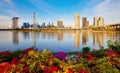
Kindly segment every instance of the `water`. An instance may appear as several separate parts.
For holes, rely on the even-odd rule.
[[[62,51],[65,52],[74,52],[78,51],[76,52],[82,51],[82,48],[86,46],[88,46],[92,49],[99,49],[99,45],[101,45],[105,47],[106,49],[107,47],[107,40],[118,41],[120,41],[120,33],[114,32],[109,33],[105,32],[96,32],[82,31],[78,32],[80,31],[70,32],[60,32],[62,31],[56,32],[48,32],[50,33],[46,32],[47,33],[39,32],[32,32],[28,31],[30,32],[12,31],[0,31],[0,52],[3,51],[9,50],[11,51],[19,49],[23,49],[22,50],[26,48],[33,47],[31,46],[36,46],[39,50],[43,50],[45,48],[54,52]]]

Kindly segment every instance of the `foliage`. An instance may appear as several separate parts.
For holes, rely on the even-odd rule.
[[[113,50],[118,52],[119,54],[120,52],[120,42],[117,41],[113,42],[109,40],[106,42],[109,44],[107,44],[110,49],[114,49]]]
[[[90,48],[88,47],[83,47],[82,50],[83,56],[88,53],[90,53]]]

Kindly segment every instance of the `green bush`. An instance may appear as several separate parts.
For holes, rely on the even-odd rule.
[[[90,53],[90,48],[88,47],[84,47],[83,46],[82,51],[83,56],[88,53]]]

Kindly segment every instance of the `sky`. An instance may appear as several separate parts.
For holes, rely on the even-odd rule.
[[[0,28],[10,28],[12,24],[12,21],[11,21],[13,17],[19,17],[19,28],[23,23],[24,22],[29,22],[31,25],[33,22],[33,14],[34,10],[36,13],[36,17],[37,23],[42,24],[44,21],[47,25],[50,21],[51,23],[53,22],[56,26],[57,20],[62,20],[64,25],[67,26],[73,26],[74,24],[74,17],[76,13],[79,13],[80,15],[80,23],[82,26],[82,17],[87,17],[88,21],[89,20],[91,26],[93,23],[93,17],[97,16],[100,17],[104,17],[105,24],[118,23],[120,22],[120,0],[0,0]]]

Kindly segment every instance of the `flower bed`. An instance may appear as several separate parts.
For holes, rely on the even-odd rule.
[[[50,51],[45,49],[39,52],[38,53],[37,49],[35,50],[32,48],[28,48],[23,51],[19,50],[14,52],[5,51],[0,53],[0,73],[120,73],[120,54],[113,49],[114,48],[110,49],[103,50],[105,49],[96,50],[89,52],[89,51],[82,53],[84,52],[72,53],[67,53],[61,52],[53,53]],[[118,50],[120,49],[120,45],[117,49]],[[87,48],[88,50],[88,47]]]
[[[14,57],[10,60],[5,62],[6,61],[1,61],[6,59],[5,58],[1,58],[0,69],[0,73],[11,73],[11,72],[15,73],[19,72],[17,73],[76,73],[98,73],[102,72],[109,73],[119,73],[120,71],[120,58],[118,53],[112,50],[108,50],[104,52],[104,56],[102,58],[98,58],[94,57],[89,53],[88,53],[83,57],[81,52],[74,54],[69,55],[66,53],[62,52],[54,53],[54,55],[51,51],[44,49],[43,51],[37,52],[38,51],[31,49],[33,48],[30,48],[23,51],[24,52],[19,52],[19,56],[18,57]],[[0,56],[6,56],[11,54],[11,52],[5,51],[0,53]]]

